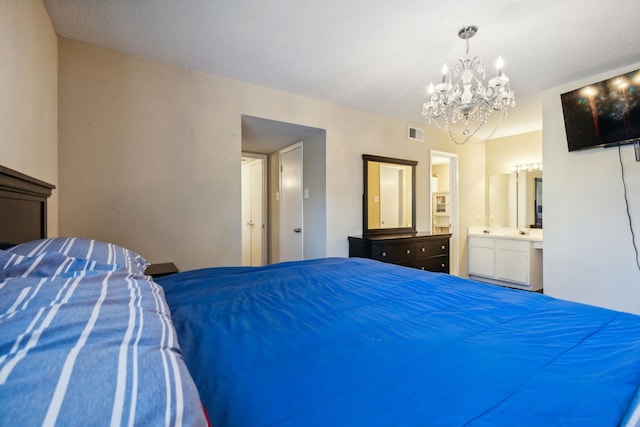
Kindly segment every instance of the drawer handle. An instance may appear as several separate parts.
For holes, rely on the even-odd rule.
[[[443,245],[442,244],[441,249],[445,250],[443,249],[446,249],[446,247],[447,246]]]
[[[420,251],[421,249],[421,252],[426,252],[426,248],[425,247],[421,247]]]
[[[408,248],[406,251],[406,254],[410,254],[411,252],[410,248],[409,250]]]
[[[423,266],[422,265],[421,270],[425,270],[425,267]]]
[[[386,257],[386,252],[382,252],[381,255],[382,257]]]
[[[441,267],[444,268],[445,266],[444,262],[442,265],[441,263]]]

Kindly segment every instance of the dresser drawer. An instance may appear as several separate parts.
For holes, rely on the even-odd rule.
[[[415,261],[413,262],[412,267],[427,271],[449,273],[449,255],[440,255],[442,256],[437,256]]]
[[[443,239],[441,240],[433,240],[429,241],[427,240],[416,243],[416,258],[418,259],[440,255],[449,255],[449,241]]]
[[[374,244],[372,247],[372,259],[388,262],[395,262],[410,261],[416,259],[415,255],[416,247],[414,243],[410,242],[402,242],[400,243],[388,243]]]

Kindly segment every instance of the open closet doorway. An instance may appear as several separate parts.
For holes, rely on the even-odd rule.
[[[430,217],[431,230],[433,234],[442,234],[451,233],[450,248],[450,273],[454,275],[458,275],[458,238],[459,234],[458,229],[458,158],[457,154],[432,150],[430,152],[430,182],[431,204]]]
[[[263,253],[264,264],[281,262],[281,224],[280,151],[303,141],[302,164],[303,202],[302,202],[304,230],[301,223],[288,228],[292,230],[300,227],[300,233],[292,232],[299,237],[304,233],[303,246],[303,259],[321,258],[326,256],[327,227],[326,212],[326,130],[292,123],[282,122],[268,119],[242,115],[241,119],[242,131],[241,153],[260,153],[266,157],[264,168],[266,172],[263,189],[266,193],[265,205],[267,212],[263,218],[265,229],[263,244],[267,246]],[[242,230],[248,221],[242,216]],[[245,238],[243,234],[243,248]]]
[[[242,153],[241,178],[242,222],[242,266],[258,266],[267,264],[267,163],[267,155],[248,153]]]

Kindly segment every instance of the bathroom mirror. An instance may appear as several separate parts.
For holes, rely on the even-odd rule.
[[[488,200],[488,221],[490,226],[498,226],[518,228],[542,228],[542,171],[537,170],[533,171],[522,171],[514,173],[489,175],[487,194]]]
[[[417,161],[399,159],[363,154],[364,187],[363,204],[363,235],[416,232],[415,211],[415,169]]]
[[[517,198],[517,175],[514,173],[498,174],[490,175],[488,181],[488,208],[489,212],[488,219],[490,226],[517,227],[517,209],[518,205]]]
[[[535,224],[531,226],[537,228],[542,228],[542,177],[535,177],[534,179],[535,183],[534,196],[535,197],[534,202],[534,216]]]

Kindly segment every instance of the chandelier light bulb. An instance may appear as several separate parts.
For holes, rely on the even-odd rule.
[[[428,87],[428,90],[427,91],[429,95],[431,95],[435,92],[435,88],[433,84],[434,83],[430,83]]]
[[[504,65],[504,62],[501,56],[499,56],[497,60],[495,65],[499,75],[502,75],[502,69]]]

